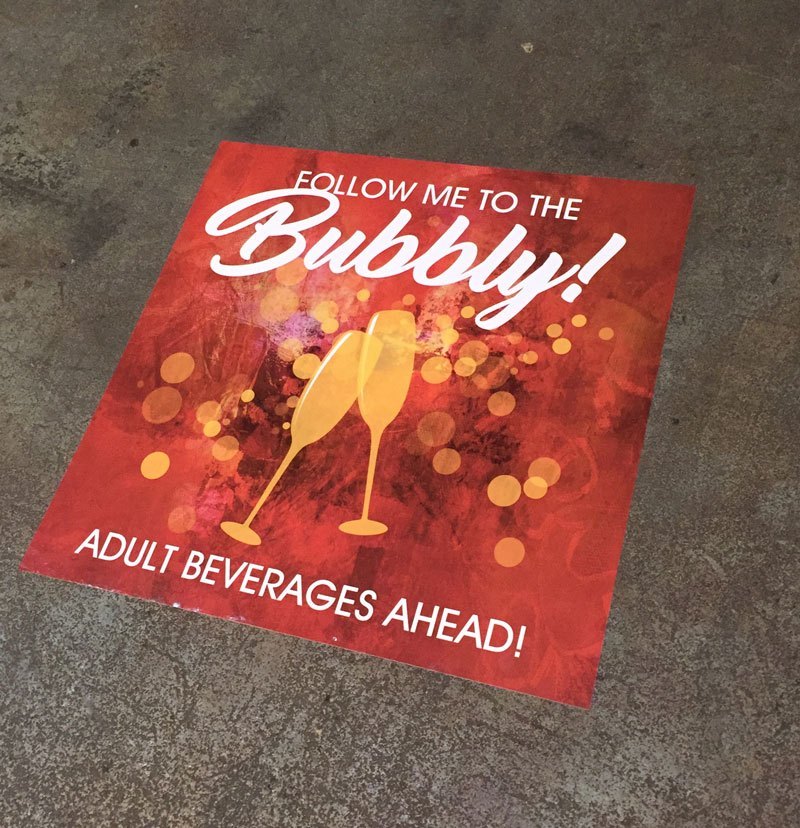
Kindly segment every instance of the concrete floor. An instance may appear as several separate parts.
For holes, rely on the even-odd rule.
[[[798,825],[798,398],[798,139],[800,30],[795,2],[585,3],[545,2],[113,2],[8,0],[0,5],[0,375],[2,379],[2,480],[0,824],[10,826],[597,826]],[[697,199],[639,477],[593,709],[588,713],[395,664],[15,571],[18,563],[112,371],[220,138],[523,168],[695,183]]]

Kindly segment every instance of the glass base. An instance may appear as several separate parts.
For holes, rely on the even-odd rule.
[[[340,524],[339,530],[347,534],[361,536],[373,536],[382,534],[388,531],[388,526],[380,522],[366,518],[351,520]]]
[[[220,524],[220,528],[229,536],[233,539],[248,545],[254,546],[262,544],[261,537],[253,530],[245,524],[231,521],[226,521]]]

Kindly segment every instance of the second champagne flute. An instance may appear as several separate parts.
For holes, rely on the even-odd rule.
[[[367,536],[385,533],[388,529],[386,524],[368,517],[381,438],[386,428],[397,416],[406,400],[412,376],[416,349],[416,326],[413,314],[400,310],[389,310],[375,313],[370,321],[360,363],[358,400],[360,413],[370,429],[371,441],[364,502],[361,517],[341,524],[340,530],[348,534]],[[377,358],[373,352],[380,346]]]

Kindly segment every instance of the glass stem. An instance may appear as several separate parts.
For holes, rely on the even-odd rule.
[[[362,513],[362,519],[367,520],[368,516],[371,499],[376,467],[379,446],[383,431],[371,430],[370,452],[365,495]]]
[[[283,460],[251,512],[244,522],[245,526],[249,527],[252,522],[280,479],[301,448],[297,448],[292,444]]]

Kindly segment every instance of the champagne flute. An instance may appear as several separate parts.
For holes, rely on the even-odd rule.
[[[399,413],[406,399],[411,381],[416,350],[416,327],[413,313],[400,310],[388,310],[374,314],[367,329],[368,340],[364,343],[359,368],[359,388],[358,397],[360,413],[370,429],[370,452],[362,514],[360,518],[342,523],[339,527],[343,533],[363,536],[384,534],[388,529],[386,524],[368,517],[380,442],[384,431]],[[373,351],[381,345],[376,357]]]
[[[382,348],[380,341],[360,331],[348,331],[337,340],[303,390],[293,414],[291,422],[291,444],[283,460],[252,510],[244,522],[224,521],[219,527],[233,539],[252,546],[261,544],[261,538],[250,526],[286,470],[302,448],[321,439],[336,426],[356,400],[362,376],[368,376],[378,359]]]

